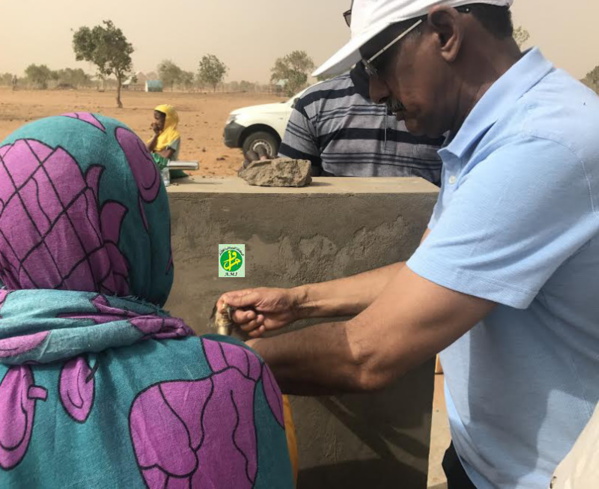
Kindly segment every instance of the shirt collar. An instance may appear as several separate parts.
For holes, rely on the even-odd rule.
[[[444,150],[452,153],[460,159],[466,152],[479,138],[485,132],[506,113],[510,111],[518,100],[543,78],[554,69],[553,65],[544,57],[538,48],[532,48],[490,87],[468,115],[461,128]]]

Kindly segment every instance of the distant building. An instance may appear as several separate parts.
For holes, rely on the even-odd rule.
[[[138,72],[134,75],[137,80],[137,83],[145,86],[145,82],[149,79],[155,79],[158,77],[154,76],[148,76],[142,72],[140,72],[142,71]]]
[[[132,91],[146,91],[146,81],[150,78],[142,72],[137,72],[130,77],[124,81],[122,85],[124,89]]]
[[[277,94],[281,94],[285,88],[289,80],[285,79],[280,79],[274,83],[271,82],[271,91]]]
[[[148,92],[162,92],[163,90],[163,84],[161,80],[146,80],[145,85],[145,91]]]

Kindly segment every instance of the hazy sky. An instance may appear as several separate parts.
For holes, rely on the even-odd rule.
[[[94,68],[87,63],[75,61],[71,44],[73,31],[82,26],[93,26],[108,18],[122,30],[135,49],[132,56],[135,71],[154,71],[161,60],[170,59],[187,71],[197,71],[199,60],[204,54],[214,54],[229,66],[228,81],[239,80],[266,82],[275,59],[295,50],[305,50],[319,65],[345,42],[350,34],[340,14],[349,7],[350,0],[185,0],[26,0],[0,0],[0,73],[11,72],[21,75],[29,64],[46,64],[52,69],[80,67],[93,74]],[[599,63],[599,29],[597,23],[599,4],[596,0],[569,0],[565,3],[554,0],[515,0],[513,8],[515,25],[522,25],[532,34],[528,45],[538,45],[554,63],[579,79]]]

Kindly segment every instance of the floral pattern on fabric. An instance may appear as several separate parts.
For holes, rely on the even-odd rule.
[[[35,416],[36,400],[46,401],[47,395],[46,389],[35,385],[32,371],[29,366],[10,367],[0,384],[0,467],[6,470],[13,468],[22,460],[26,453],[31,439]]]
[[[14,226],[2,226],[0,234],[0,263],[3,269],[3,282],[7,288],[42,289],[93,290],[116,295],[127,295],[129,291],[126,260],[116,246],[123,217],[126,211],[124,206],[115,202],[106,202],[97,209],[89,204],[98,199],[98,184],[103,171],[102,166],[91,166],[84,175],[72,156],[61,148],[51,148],[38,140],[24,139],[7,146],[0,160],[0,200],[0,224],[10,220]],[[81,214],[86,215],[87,226],[82,229],[75,225]],[[40,188],[52,188],[54,193],[47,192],[42,202],[39,197]],[[67,245],[70,253],[62,253],[61,249]],[[36,232],[22,232],[29,227]],[[62,178],[67,171],[70,178]]]
[[[80,423],[85,422],[90,414],[94,400],[95,388],[94,371],[83,357],[77,357],[65,363],[62,368],[60,376],[59,388],[59,392],[62,404],[65,410],[71,418]]]
[[[104,126],[98,119],[94,114],[82,112],[78,112],[72,113],[63,114],[64,117],[68,117],[80,120],[86,122],[99,129],[105,132],[106,130]]]
[[[261,384],[273,417],[283,426],[281,393],[272,381],[270,370],[251,352],[236,345],[202,339],[205,355],[214,373],[208,378],[196,381],[176,381],[157,384],[142,392],[134,401],[130,415],[130,430],[137,459],[145,481],[150,489],[173,487],[236,489],[249,489],[253,487],[258,471],[254,406],[255,390]]]

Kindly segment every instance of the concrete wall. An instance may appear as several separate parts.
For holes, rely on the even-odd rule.
[[[195,182],[189,181],[169,187],[172,222],[172,243],[176,270],[174,288],[166,307],[174,314],[182,317],[199,333],[208,332],[208,319],[214,303],[221,293],[229,290],[257,286],[273,286],[284,287],[346,276],[408,258],[416,247],[425,228],[436,198],[436,188],[424,180],[389,178],[368,179],[316,178],[310,188],[291,189],[251,187],[239,179],[199,179]],[[292,399],[297,432],[300,461],[299,487],[307,489],[365,488],[374,489],[391,487],[425,488],[428,456],[433,385],[433,363],[431,362],[406,376],[389,389],[377,394]],[[218,278],[218,244],[246,244],[246,278]]]

